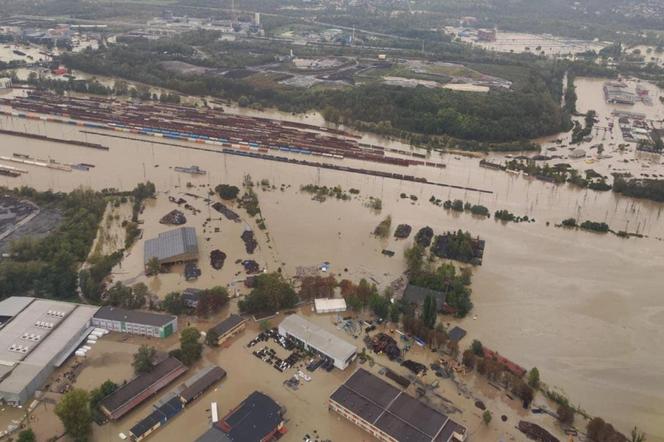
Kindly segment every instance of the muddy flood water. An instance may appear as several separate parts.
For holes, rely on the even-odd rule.
[[[260,249],[251,257],[270,270],[280,268],[291,277],[298,266],[316,266],[328,260],[333,274],[355,280],[366,276],[384,288],[404,271],[403,251],[413,240],[378,240],[369,234],[386,215],[392,215],[392,226],[406,222],[416,230],[428,224],[437,233],[461,228],[487,240],[483,265],[474,269],[473,292],[474,311],[460,324],[470,332],[465,345],[474,339],[529,368],[537,365],[546,383],[558,387],[591,414],[601,416],[627,432],[635,425],[649,433],[649,440],[664,440],[664,352],[657,351],[664,339],[664,303],[661,298],[664,285],[664,233],[663,205],[621,197],[611,192],[602,193],[546,183],[478,167],[478,159],[436,154],[433,159],[447,163],[446,170],[412,166],[408,172],[438,182],[485,189],[493,193],[481,193],[259,160],[152,143],[152,138],[120,139],[81,133],[78,127],[2,117],[0,128],[99,143],[110,147],[109,152],[2,135],[0,139],[0,155],[24,154],[65,163],[89,163],[96,166],[88,172],[70,172],[20,165],[30,171],[19,178],[0,177],[0,185],[67,191],[78,187],[132,189],[139,181],[152,180],[160,193],[156,201],[149,203],[144,214],[146,237],[135,245],[114,278],[132,282],[143,280],[159,295],[189,286],[227,285],[237,278],[240,268],[234,260],[247,258],[239,237],[245,225],[256,231]],[[168,228],[156,221],[175,206],[166,197],[191,193],[203,196],[218,183],[240,184],[247,173],[256,181],[267,179],[275,188],[257,191],[267,228],[264,233],[240,210],[244,223],[236,224],[226,220],[214,221],[204,234],[202,224],[207,217],[219,218],[202,201],[192,202],[202,213],[187,216],[198,231],[203,275],[196,282],[186,283],[180,272],[146,280],[142,274],[142,241]],[[447,211],[428,202],[431,195],[443,200],[458,199],[487,206],[492,213],[501,208],[536,219],[535,223],[508,224]],[[614,230],[637,230],[649,238],[623,238],[553,227],[567,217],[607,222]],[[361,194],[349,201],[328,200],[320,203],[298,190],[302,184],[313,184],[359,189]],[[207,255],[215,247],[229,254],[223,270],[211,270]],[[175,172],[172,167],[196,165],[209,172],[203,177]],[[334,160],[347,165],[403,171],[396,166],[379,166],[351,160]],[[382,211],[377,214],[364,205],[369,197],[382,198]],[[397,252],[392,259],[380,254],[383,248]],[[400,198],[401,193],[418,196],[417,202]]]

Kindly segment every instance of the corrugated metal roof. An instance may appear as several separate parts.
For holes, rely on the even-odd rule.
[[[0,316],[6,316],[11,317],[15,316],[30,304],[35,298],[31,297],[26,297],[14,296],[0,301]]]
[[[283,320],[279,326],[280,333],[285,332],[291,335],[331,357],[343,361],[348,360],[358,349],[353,345],[298,315],[294,314],[289,316]]]
[[[226,372],[221,367],[215,366],[208,369],[204,369],[205,373],[198,379],[182,391],[180,395],[187,403],[199,395],[217,382],[226,377]]]
[[[314,300],[316,312],[321,313],[332,311],[345,311],[347,307],[346,302],[344,298],[318,298]]]
[[[151,258],[155,257],[162,261],[166,261],[171,258],[184,254],[198,254],[198,248],[195,228],[191,227],[181,227],[166,232],[160,233],[157,238],[147,240],[144,245],[144,263],[146,264]]]

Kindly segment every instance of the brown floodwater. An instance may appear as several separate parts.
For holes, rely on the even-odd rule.
[[[437,232],[464,228],[488,241],[483,265],[474,270],[473,291],[474,312],[461,323],[469,332],[469,340],[476,338],[526,367],[538,366],[545,382],[559,387],[591,414],[602,416],[627,432],[634,424],[647,431],[651,440],[664,440],[664,353],[656,351],[663,339],[664,305],[660,299],[664,282],[664,243],[656,238],[663,238],[662,205],[603,193],[555,185],[478,167],[478,160],[454,155],[433,156],[449,165],[443,170],[412,166],[409,171],[434,181],[492,190],[490,194],[399,181],[192,150],[141,142],[80,133],[77,127],[1,117],[0,128],[100,143],[110,147],[110,152],[5,136],[0,139],[0,155],[9,156],[17,152],[67,163],[87,162],[97,166],[88,172],[67,172],[22,165],[30,172],[19,178],[0,177],[0,186],[28,185],[39,189],[70,190],[78,187],[131,189],[138,181],[153,180],[161,194],[144,212],[146,239],[167,228],[156,221],[175,206],[166,199],[188,192],[204,195],[210,187],[223,182],[239,185],[246,173],[256,181],[267,178],[278,189],[258,192],[270,239],[242,212],[245,222],[214,221],[221,232],[202,232],[202,222],[211,214],[201,201],[192,203],[203,211],[189,220],[200,231],[202,277],[196,282],[186,283],[179,272],[146,280],[142,274],[142,240],[137,243],[114,277],[131,282],[143,280],[159,295],[188,286],[225,285],[237,279],[235,260],[247,258],[238,236],[246,224],[256,231],[260,244],[255,259],[272,270],[279,267],[292,276],[297,266],[314,266],[329,260],[333,273],[356,280],[364,276],[384,287],[399,276],[404,268],[402,252],[413,241],[377,240],[369,234],[388,213],[394,224],[409,223],[416,229],[429,224]],[[487,206],[491,212],[502,209],[537,219],[535,223],[506,224],[465,214],[452,214],[427,202],[432,195],[443,200],[456,198]],[[567,217],[607,222],[613,229],[635,231],[650,236],[644,239],[621,239],[614,236],[566,230],[552,226]],[[359,197],[349,201],[330,200],[319,204],[298,190],[301,185],[311,183],[360,189]],[[206,256],[213,247],[229,254],[223,271],[212,271]],[[173,171],[171,167],[197,165],[209,172],[204,176],[191,176]],[[384,208],[378,215],[363,205],[369,196],[382,198]],[[343,160],[342,164],[401,171],[399,167]],[[379,253],[384,247],[396,251],[395,257],[388,258]],[[399,198],[401,192],[419,197],[417,202]],[[314,122],[320,117],[313,115],[303,121]],[[187,190],[188,181],[196,187]],[[291,186],[281,192],[280,185]],[[365,140],[380,140],[368,135]]]

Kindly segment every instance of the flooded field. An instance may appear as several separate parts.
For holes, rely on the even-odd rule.
[[[184,212],[198,232],[203,275],[196,282],[186,283],[179,270],[147,281],[151,289],[161,295],[188,286],[228,285],[240,276],[234,260],[248,258],[239,237],[245,224],[256,231],[260,246],[253,258],[272,271],[280,267],[290,277],[298,266],[314,266],[329,260],[333,274],[356,280],[364,276],[384,287],[400,275],[404,267],[402,252],[412,240],[377,240],[369,234],[388,213],[395,224],[406,223],[417,229],[428,224],[438,233],[452,229],[466,229],[488,241],[483,266],[474,270],[473,289],[474,312],[462,323],[472,339],[477,338],[527,367],[538,366],[545,382],[562,388],[591,414],[602,416],[627,432],[635,424],[653,436],[648,440],[664,440],[662,410],[664,406],[664,355],[653,351],[664,338],[661,288],[664,283],[664,243],[655,238],[663,238],[662,205],[620,197],[611,192],[602,193],[546,183],[478,167],[478,159],[449,155],[433,158],[448,163],[446,170],[412,166],[408,172],[434,181],[489,190],[488,194],[252,159],[153,143],[154,139],[128,140],[81,133],[77,127],[2,117],[0,128],[104,144],[110,148],[109,152],[6,136],[0,141],[0,155],[10,156],[15,152],[70,163],[84,162],[96,165],[88,172],[67,172],[31,166],[28,173],[19,178],[0,177],[1,186],[29,185],[39,189],[71,190],[79,186],[127,189],[142,181],[153,180],[161,194],[144,211],[145,240],[168,228],[157,220],[175,207],[167,198],[188,193],[203,195],[220,182],[240,185],[246,173],[256,181],[267,179],[276,189],[257,191],[270,239],[249,220],[236,224],[226,220],[210,222],[204,233],[202,224],[207,217],[220,218],[201,201],[185,196],[201,213]],[[456,198],[487,206],[491,212],[502,209],[537,219],[535,223],[504,225],[491,219],[477,219],[468,214],[452,214],[428,202],[432,195],[443,200]],[[570,216],[606,222],[614,229],[636,230],[651,238],[633,239],[560,229],[552,226]],[[300,185],[312,183],[360,189],[358,200],[313,202],[310,195],[299,192]],[[114,277],[130,282],[145,280],[142,274],[142,242],[138,242]],[[230,372],[227,384],[238,390],[233,402],[222,403],[222,412],[247,393],[256,380],[246,378],[237,386],[229,381],[241,378],[222,349],[218,363]],[[229,255],[221,272],[209,268],[208,253],[213,248],[219,248]],[[579,94],[579,111],[594,107],[600,113],[603,96]],[[192,176],[173,171],[172,167],[194,164],[208,171],[206,176]],[[368,196],[382,198],[382,211],[377,215],[363,204]],[[209,400],[204,398],[186,413],[203,414]],[[369,168],[377,166],[359,161],[335,160],[347,165]],[[278,394],[287,394],[280,382],[264,386]],[[325,438],[332,424],[324,422],[317,427]],[[386,247],[397,253],[390,259],[379,252]],[[185,420],[178,419],[163,433],[168,434]],[[398,197],[402,193],[418,197],[416,202]],[[384,165],[380,169],[404,171],[401,167]],[[339,431],[356,431],[352,426],[341,424]],[[303,398],[301,411],[306,413],[308,399]],[[299,420],[302,430],[311,431],[308,424]],[[316,124],[315,114],[304,121]],[[195,429],[205,429],[203,418]],[[303,433],[297,432],[293,440],[301,440]]]

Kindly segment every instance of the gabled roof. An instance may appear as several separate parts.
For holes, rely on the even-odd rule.
[[[268,396],[260,392],[256,391],[248,396],[240,405],[220,421],[217,425],[220,429],[226,426],[230,429],[225,431],[231,441],[243,442],[248,441],[259,441],[277,429],[283,421],[281,406]]]
[[[331,395],[330,399],[397,440],[413,442],[446,442],[450,440],[454,432],[465,433],[465,428],[453,421],[447,416],[405,393],[380,378],[365,370],[360,368],[341,386]]]
[[[198,254],[198,248],[195,229],[192,227],[181,227],[176,229],[170,230],[159,234],[157,238],[147,240],[144,245],[144,263],[147,264],[150,259],[154,257],[162,261],[184,254]]]
[[[226,371],[216,365],[208,369],[204,374],[180,393],[180,397],[187,402],[191,401],[194,398],[217,382],[226,377]]]
[[[438,311],[442,308],[445,303],[446,297],[444,293],[442,292],[423,287],[417,286],[409,283],[403,294],[403,300],[422,307],[427,296],[432,295],[436,301]]]
[[[246,321],[245,319],[240,316],[235,314],[231,314],[230,316],[212,328],[212,330],[216,332],[218,336],[222,336],[230,330],[241,324]]]
[[[102,400],[99,404],[112,413],[136,397],[141,393],[163,378],[174,371],[178,370],[183,372],[187,370],[180,361],[173,357],[169,357],[155,366],[150,372],[141,374]]]

